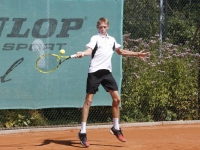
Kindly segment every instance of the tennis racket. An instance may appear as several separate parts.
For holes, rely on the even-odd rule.
[[[45,54],[41,55],[37,60],[36,63],[36,69],[41,73],[42,73],[46,74],[51,73],[58,69],[61,64],[67,60],[71,58],[75,58],[76,56],[76,54],[69,56],[62,56],[55,54]]]

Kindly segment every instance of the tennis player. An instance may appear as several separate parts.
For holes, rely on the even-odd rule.
[[[119,55],[128,56],[134,56],[139,58],[145,61],[148,56],[150,56],[150,52],[145,53],[144,51],[136,52],[121,49],[121,45],[117,43],[114,37],[108,35],[107,31],[109,28],[109,23],[108,19],[104,18],[100,18],[97,22],[96,26],[98,30],[98,34],[91,37],[90,42],[86,45],[87,49],[82,52],[77,52],[77,57],[80,58],[91,55],[91,59],[88,72],[87,83],[86,94],[85,101],[82,108],[82,116],[81,129],[78,135],[82,145],[88,148],[90,144],[87,139],[86,132],[86,124],[90,107],[93,99],[94,93],[95,95],[98,90],[100,83],[106,91],[110,93],[112,100],[112,108],[113,122],[113,126],[110,130],[111,133],[116,136],[118,140],[122,142],[126,142],[126,140],[122,133],[122,131],[119,125],[119,121],[120,115],[119,111],[120,97],[118,91],[118,87],[116,82],[112,75],[112,69],[111,58],[115,50]]]

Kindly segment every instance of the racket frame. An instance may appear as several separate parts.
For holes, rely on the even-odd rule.
[[[62,63],[68,59],[73,58],[77,57],[76,56],[76,54],[69,56],[62,56],[55,54],[44,54],[40,56],[36,61],[36,69],[41,73],[42,73],[46,74],[51,73],[58,69],[58,68]],[[57,57],[58,65],[53,69],[48,71],[44,71],[42,70],[38,67],[38,63],[42,58],[47,57],[49,56],[52,56]]]

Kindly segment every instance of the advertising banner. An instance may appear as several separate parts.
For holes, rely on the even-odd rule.
[[[59,50],[64,48],[66,56],[74,54],[78,51],[83,51],[86,49],[86,45],[92,36],[98,33],[96,26],[97,20],[101,17],[108,18],[110,23],[108,34],[112,36],[122,45],[123,0],[37,0],[1,0],[0,3],[0,84],[0,109],[37,109],[41,108],[82,107],[85,98],[86,90],[86,82],[89,64],[91,56],[87,56],[81,59],[70,59],[65,62],[54,72],[47,74],[40,73],[36,68],[36,61],[38,57],[44,54],[50,53],[59,55]],[[94,97],[92,105],[95,106],[108,106],[112,104],[112,100],[109,94],[101,86],[100,89]],[[112,58],[113,70],[113,74],[118,84],[120,91],[121,85],[121,80],[122,76],[121,71],[121,57],[115,53]]]

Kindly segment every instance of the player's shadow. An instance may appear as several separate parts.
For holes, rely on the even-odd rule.
[[[48,140],[44,140],[42,144],[36,146],[42,146],[47,145],[51,143],[53,143],[63,145],[77,147],[79,147],[74,145],[81,143],[79,142],[78,142],[75,140],[54,140],[46,139]]]
[[[35,146],[42,146],[47,145],[51,143],[53,143],[67,146],[78,147],[83,147],[80,143],[80,141],[74,140],[54,140],[46,139],[48,140],[44,140],[42,144],[38,145]],[[89,145],[93,145],[104,146],[117,147],[122,147],[124,146],[112,145],[98,144],[93,144],[95,143]]]

